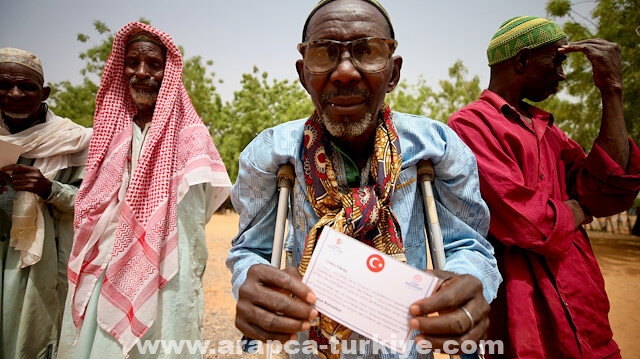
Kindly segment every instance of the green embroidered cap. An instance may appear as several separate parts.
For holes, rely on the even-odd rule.
[[[502,62],[514,56],[523,48],[527,47],[532,49],[546,45],[567,37],[563,30],[555,23],[547,19],[538,17],[528,16],[518,16],[505,21],[491,39],[487,50],[487,54],[489,66]]]
[[[389,15],[382,5],[376,0],[362,0],[376,7],[382,14],[385,18],[388,24],[391,38],[395,40],[395,35],[391,21]],[[307,18],[304,25],[303,29],[302,38],[302,42],[305,42],[307,33],[307,28],[310,20],[313,15],[322,7],[335,0],[320,0],[310,13]]]

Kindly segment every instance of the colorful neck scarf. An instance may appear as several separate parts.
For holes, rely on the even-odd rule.
[[[362,187],[352,188],[346,193],[341,192],[331,158],[326,151],[327,144],[324,133],[324,128],[316,112],[306,121],[304,137],[305,150],[304,157],[305,178],[307,186],[307,195],[319,219],[307,236],[299,270],[303,275],[306,270],[322,227],[327,226],[346,234],[400,260],[405,261],[404,252],[399,225],[389,203],[401,170],[402,159],[398,137],[389,107],[385,104],[381,110],[382,120],[375,131],[374,148],[370,162],[371,167],[370,176],[373,184]],[[347,339],[351,333],[349,329],[325,316],[320,315],[320,325],[311,327],[310,338],[320,345],[328,343],[329,338],[335,337],[339,340]],[[320,351],[319,355],[328,358],[338,358],[340,354],[336,354],[326,351]]]
[[[153,323],[157,315],[159,290],[178,272],[178,253],[177,206],[192,184],[211,183],[220,195],[214,199],[213,207],[219,206],[225,199],[231,184],[224,166],[207,129],[193,107],[182,81],[182,60],[180,52],[169,35],[146,24],[134,22],[122,28],[115,36],[112,52],[106,64],[96,100],[96,111],[86,168],[86,174],[76,198],[74,223],[75,229],[74,243],[69,263],[69,275],[73,320],[77,328],[81,327],[89,300],[95,288],[98,278],[105,272],[98,307],[98,325],[115,337],[122,346],[125,356]],[[167,49],[164,75],[156,103],[151,125],[145,140],[143,150],[128,183],[123,183],[123,175],[129,167],[133,120],[137,110],[130,95],[128,79],[123,76],[126,42],[131,34],[142,30],[146,31],[160,38]]]

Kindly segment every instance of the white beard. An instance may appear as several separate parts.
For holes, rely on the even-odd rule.
[[[325,127],[330,134],[335,137],[356,137],[363,134],[374,122],[371,113],[367,113],[364,117],[357,121],[334,121],[325,114],[321,114],[322,121]]]
[[[33,114],[25,113],[21,113],[19,114],[17,113],[3,112],[3,114],[10,118],[15,119],[26,119],[32,115]]]
[[[137,106],[150,106],[154,105],[157,99],[158,93],[152,92],[138,91],[130,87],[130,92],[133,99]]]

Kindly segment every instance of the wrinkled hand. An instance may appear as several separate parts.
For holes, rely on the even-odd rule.
[[[621,50],[617,44],[603,39],[587,39],[565,45],[559,48],[559,53],[583,52],[592,65],[594,81],[595,86],[602,90],[606,90],[612,88],[622,88],[622,69]]]
[[[9,185],[11,182],[11,175],[8,173],[1,170],[0,171],[0,194],[4,193],[7,189]]]
[[[38,195],[43,198],[48,198],[51,193],[52,183],[46,178],[42,174],[38,168],[19,164],[15,164],[7,166],[0,169],[0,173],[4,173],[6,175],[10,175],[10,178],[14,191],[27,191]]]
[[[410,321],[410,326],[421,333],[414,338],[418,346],[421,341],[429,341],[431,349],[442,349],[447,341],[454,341],[459,343],[455,346],[450,346],[446,349],[458,348],[465,341],[469,340],[477,342],[485,338],[489,323],[488,315],[490,308],[483,295],[481,281],[471,275],[456,275],[450,272],[440,271],[432,271],[437,276],[445,279],[432,295],[416,302],[410,307],[410,313],[414,316]],[[471,315],[473,323],[460,307],[464,307]],[[426,316],[437,312],[439,316]]]
[[[310,329],[310,320],[318,316],[318,312],[312,305],[317,299],[309,287],[302,283],[302,277],[295,267],[289,267],[284,270],[280,270],[268,265],[258,264],[249,268],[246,280],[239,289],[235,325],[246,336],[256,340],[277,340],[285,342],[296,338],[296,332]]]
[[[593,217],[587,214],[582,207],[579,202],[573,199],[571,199],[564,202],[571,210],[573,214],[574,220],[574,228],[578,228],[579,226],[587,224],[593,222]]]

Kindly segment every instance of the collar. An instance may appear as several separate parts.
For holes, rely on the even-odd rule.
[[[527,123],[521,119],[521,115],[515,108],[508,103],[499,95],[489,90],[484,90],[482,93],[480,98],[488,103],[507,118],[521,123],[529,127]],[[526,108],[531,116],[532,122],[544,122],[547,127],[552,127],[554,123],[554,118],[552,114],[541,109],[526,102],[521,102],[521,107]]]

